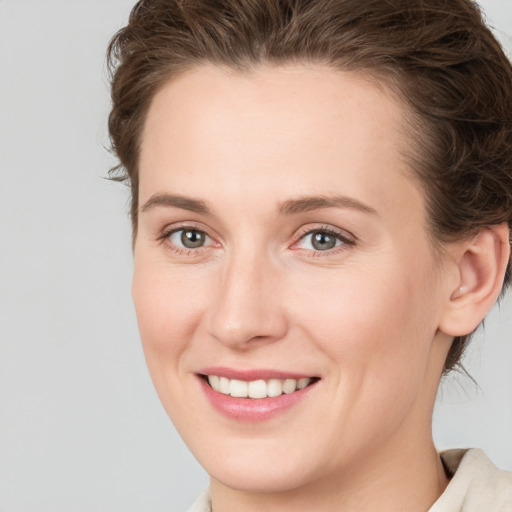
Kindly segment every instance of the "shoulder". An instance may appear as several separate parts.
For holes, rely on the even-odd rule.
[[[452,479],[443,494],[428,512],[479,512],[483,510],[487,512],[512,512],[512,473],[498,469],[481,449],[459,450],[442,451],[441,456],[448,473],[452,474]]]

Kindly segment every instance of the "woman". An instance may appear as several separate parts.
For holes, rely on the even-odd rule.
[[[110,132],[124,175],[131,183],[135,265],[132,291],[147,363],[162,403],[187,445],[210,475],[210,489],[194,504],[193,511],[313,510],[324,511],[512,511],[512,476],[497,470],[479,450],[436,453],[431,432],[432,410],[440,377],[458,364],[466,343],[509,281],[512,210],[512,69],[471,0],[396,1],[309,0],[143,0],[134,7],[128,25],[115,36],[109,50],[113,73]]]

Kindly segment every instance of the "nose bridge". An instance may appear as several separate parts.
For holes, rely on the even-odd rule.
[[[262,250],[258,250],[248,244],[234,249],[224,263],[225,266],[221,275],[214,305],[210,314],[210,331],[212,335],[225,345],[240,349],[247,348],[256,342],[260,343],[274,341],[284,336],[287,328],[284,310],[280,301],[280,293],[279,272],[271,257]]]

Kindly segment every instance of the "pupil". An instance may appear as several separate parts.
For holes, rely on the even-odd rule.
[[[328,250],[335,247],[336,242],[336,238],[326,233],[318,232],[313,235],[312,240],[312,244],[315,249],[320,250]]]
[[[204,234],[198,231],[193,231],[189,230],[187,231],[183,231],[181,237],[181,241],[185,248],[196,248],[201,247],[204,243],[205,239]]]

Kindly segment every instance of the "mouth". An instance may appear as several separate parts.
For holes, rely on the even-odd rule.
[[[241,398],[259,400],[269,398],[275,398],[284,394],[290,395],[306,388],[318,381],[319,377],[310,377],[278,379],[279,378],[261,379],[248,381],[236,379],[231,379],[224,376],[214,375],[201,375],[204,381],[215,391],[224,395],[228,395],[234,398]]]
[[[297,407],[311,396],[321,379],[316,376],[309,376],[305,374],[278,370],[260,369],[243,370],[224,367],[210,367],[201,369],[196,375],[207,400],[217,412],[231,420],[251,423],[269,420]]]

